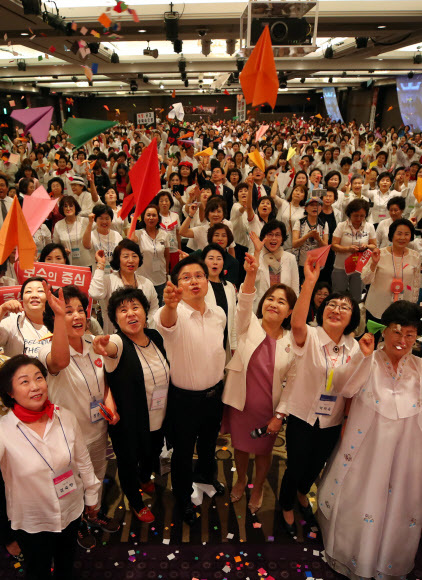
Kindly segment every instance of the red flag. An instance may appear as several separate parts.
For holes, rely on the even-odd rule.
[[[172,96],[173,100],[176,96],[176,92],[175,89],[173,89]]]
[[[129,172],[129,178],[132,186],[133,194],[133,198],[132,202],[127,202],[129,209],[128,213],[135,204],[135,209],[130,230],[128,235],[129,239],[135,230],[137,219],[152,200],[161,188],[161,184],[159,166],[156,137],[143,151],[142,155],[133,167]]]
[[[229,96],[230,94],[226,88],[224,91],[224,94]]]

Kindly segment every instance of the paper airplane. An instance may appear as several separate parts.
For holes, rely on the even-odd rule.
[[[419,204],[422,200],[422,177],[418,177],[413,193],[414,196],[418,202]]]
[[[257,149],[255,149],[252,153],[248,153],[249,158],[253,161],[255,165],[261,169],[263,171],[265,171],[265,164],[264,160]]]
[[[169,112],[168,117],[169,119],[173,119],[175,118],[180,121],[184,121],[184,114],[185,116],[184,109],[182,103],[173,103],[173,109]]]
[[[74,148],[78,148],[103,132],[118,124],[116,121],[106,121],[81,118],[70,118],[63,124],[63,130],[69,134],[70,140]]]
[[[327,245],[311,250],[307,252],[307,258],[309,257],[313,260],[314,264],[319,264],[321,270],[325,265],[332,245]]]
[[[269,125],[262,125],[258,130],[255,137],[255,141],[257,142],[261,139],[268,129],[269,127]]]
[[[30,196],[24,196],[23,206],[22,210],[31,234],[32,236],[44,222],[56,205],[56,200],[51,198],[43,186],[39,186]]]
[[[211,147],[209,147],[204,150],[196,153],[195,152],[194,157],[207,156],[211,156],[213,155],[213,151]]]
[[[375,335],[378,331],[382,331],[387,328],[386,326],[380,323],[371,320],[367,320],[367,328],[368,332]]]
[[[24,134],[31,133],[35,143],[43,143],[47,141],[53,112],[53,106],[48,106],[46,107],[42,107],[18,110],[14,110],[11,114],[11,117],[20,122],[24,125]]]
[[[34,264],[36,251],[37,249],[27,224],[18,200],[18,196],[15,196],[11,207],[5,218],[2,226],[0,230],[0,264],[5,261],[16,247],[18,248],[20,264],[22,269],[32,269]]]

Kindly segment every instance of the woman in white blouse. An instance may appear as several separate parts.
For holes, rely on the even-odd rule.
[[[143,257],[140,251],[138,244],[128,239],[124,239],[116,246],[110,263],[113,271],[109,276],[105,275],[105,258],[103,250],[99,250],[96,255],[97,267],[90,284],[89,291],[89,295],[95,300],[101,301],[101,308],[103,319],[103,329],[105,334],[109,334],[113,332],[114,328],[110,321],[107,311],[109,299],[113,292],[119,288],[126,287],[138,288],[142,290],[148,301],[149,305],[149,316],[148,323],[153,327],[153,316],[158,309],[158,298],[153,283],[148,279],[141,275],[136,273],[143,263]]]
[[[420,397],[422,368],[421,359],[412,354],[412,349],[421,330],[422,308],[405,300],[390,304],[382,316],[384,347],[373,352],[373,338],[366,334],[360,342],[362,352],[355,355],[347,366],[349,371],[344,380],[335,384],[335,394],[353,399],[345,431],[337,452],[332,458],[318,491],[319,522],[321,527],[328,564],[338,573],[352,579],[368,580],[374,578],[393,580],[406,577],[412,570],[421,535],[422,509],[422,424]]]
[[[301,219],[305,214],[304,206],[308,195],[308,188],[304,185],[296,185],[287,199],[274,198],[278,211],[276,218],[279,221],[283,222],[286,228],[286,239],[284,248],[287,252],[292,250],[292,238],[293,226],[297,220]]]
[[[418,251],[407,248],[409,244],[414,238],[414,226],[410,221],[402,218],[397,220],[390,225],[388,237],[392,245],[381,249],[376,248],[372,253],[371,258],[362,270],[362,279],[364,283],[371,285],[365,302],[368,319],[379,321],[383,313],[392,301],[405,300],[416,303],[418,299],[420,279],[421,259]]]
[[[225,280],[224,270],[225,251],[218,243],[211,243],[206,246],[202,252],[202,257],[208,268],[208,292],[205,297],[205,302],[211,307],[220,306],[226,314],[227,322],[224,333],[224,344],[227,354],[227,360],[231,359],[231,353],[237,349],[237,343],[235,325],[236,299],[236,290],[234,284]]]
[[[292,288],[297,296],[299,293],[299,276],[297,262],[295,256],[288,252],[284,251],[283,246],[286,236],[286,229],[284,223],[276,220],[273,220],[264,226],[261,231],[259,238],[253,231],[250,235],[254,248],[255,254],[259,261],[259,268],[256,281],[256,292],[254,304],[254,310],[255,312],[262,297],[272,285],[282,283]]]
[[[304,267],[305,280],[293,311],[291,320],[292,348],[297,358],[295,376],[288,380],[281,397],[281,402],[278,409],[280,413],[289,414],[286,433],[287,467],[282,481],[279,500],[283,511],[283,523],[288,535],[297,535],[293,509],[296,498],[305,521],[316,526],[307,495],[334,448],[340,435],[344,409],[344,400],[342,396],[333,396],[331,390],[334,376],[340,378],[351,357],[359,348],[358,344],[351,335],[360,322],[360,313],[358,305],[348,294],[336,292],[329,295],[322,303],[317,313],[318,328],[306,325],[312,293],[321,271],[309,256]]]
[[[379,249],[391,245],[391,243],[388,237],[390,225],[395,221],[402,218],[404,211],[406,207],[406,200],[400,196],[396,196],[389,199],[387,203],[387,210],[390,217],[382,221],[379,225],[376,231],[376,235],[377,245]]]
[[[141,215],[140,229],[135,230],[131,239],[139,246],[143,259],[143,263],[140,269],[139,273],[153,283],[158,297],[159,303],[162,304],[163,293],[169,271],[170,257],[170,246],[167,232],[160,228],[161,218],[159,211],[159,207],[150,203]]]
[[[59,212],[64,218],[59,221],[55,224],[52,241],[57,244],[62,244],[68,251],[69,261],[72,265],[81,266],[90,266],[91,262],[91,256],[89,250],[85,248],[82,242],[83,236],[88,223],[88,218],[78,216],[81,210],[79,203],[74,197],[67,195],[62,197],[59,203]]]
[[[82,239],[83,247],[91,251],[91,261],[93,272],[96,267],[95,256],[98,250],[103,250],[106,261],[105,270],[106,274],[111,274],[111,268],[110,263],[115,247],[122,241],[122,236],[116,231],[111,229],[114,214],[112,208],[105,205],[96,205],[93,209],[93,213],[89,214],[88,222]],[[97,228],[93,231],[94,220]]]
[[[246,253],[245,260],[246,277],[239,294],[239,301],[236,317],[236,325],[238,336],[238,347],[233,358],[227,366],[228,372],[222,399],[225,404],[222,432],[230,432],[232,441],[237,472],[237,480],[231,490],[231,502],[236,503],[243,495],[248,482],[247,475],[250,453],[254,454],[256,471],[248,507],[253,514],[258,511],[262,505],[264,484],[270,467],[273,447],[275,438],[282,426],[282,416],[279,411],[279,404],[283,382],[287,374],[294,369],[294,356],[291,346],[291,337],[288,328],[289,317],[296,300],[296,296],[292,289],[284,284],[277,284],[268,289],[260,301],[257,316],[252,312],[255,295],[255,280],[258,269],[257,258]],[[265,426],[268,437],[252,438],[250,433]]]
[[[122,207],[117,205],[118,196],[114,188],[109,188],[105,194],[104,199],[106,205],[112,209],[113,213],[113,218],[111,228],[112,229],[119,233],[122,238],[126,236],[128,232],[129,228],[129,223],[127,218],[123,219],[118,216],[118,213],[121,208]]]
[[[5,484],[7,503],[7,514],[23,553],[27,578],[42,580],[51,577],[51,569],[54,559],[54,578],[64,580],[73,579],[73,562],[75,555],[80,517],[85,508],[86,514],[95,517],[100,482],[96,478],[80,428],[74,415],[68,410],[55,406],[48,400],[47,371],[38,359],[23,355],[18,355],[5,362],[0,371],[0,395],[5,406],[10,408],[8,412],[0,421],[0,465]],[[63,300],[56,300],[51,306],[57,310],[63,310]]]
[[[367,172],[365,182],[361,192],[370,199],[373,203],[370,214],[370,219],[372,223],[378,225],[382,220],[387,219],[387,204],[389,199],[397,195],[396,191],[392,192],[390,189],[392,185],[392,178],[390,172],[382,172],[377,179],[377,188],[371,190],[369,187],[369,177]],[[401,189],[400,194],[402,197],[406,197],[408,192],[407,182]]]

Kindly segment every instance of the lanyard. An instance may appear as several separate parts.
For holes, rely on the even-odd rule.
[[[72,241],[70,235],[71,229],[70,231],[67,222],[65,222],[68,235],[69,238],[70,248],[72,248]],[[75,242],[77,243],[78,241],[78,223],[77,218],[75,222],[76,230]],[[73,227],[72,228],[73,230]]]
[[[19,425],[17,427],[30,444],[40,456],[54,474],[54,470],[47,461],[41,453],[35,446],[27,436],[24,432]],[[70,464],[72,459],[71,457],[71,453],[67,439],[63,428],[61,420],[59,416],[57,416],[58,419],[61,427],[66,444],[68,449],[70,461],[69,459],[69,466]]]
[[[393,265],[394,275],[395,280],[397,278],[396,271],[394,255],[392,250],[391,252]],[[401,275],[401,279],[403,283],[403,272],[404,268],[403,264],[404,256],[404,252],[401,258],[402,262],[401,263],[401,271],[402,269]]]
[[[323,348],[325,357],[326,383],[326,391],[328,392],[331,390],[334,371],[335,366],[339,357],[339,350],[337,356],[334,360],[329,354],[325,344]],[[345,347],[343,344],[342,364],[344,364]],[[328,361],[330,361],[330,370],[328,370]],[[328,354],[328,359],[327,357]]]
[[[84,379],[91,397],[94,398],[91,391],[87,380],[84,374],[77,363],[74,357],[72,355],[71,358],[74,363],[77,367],[79,371]],[[87,355],[94,373],[97,383],[98,391],[101,395],[101,391],[97,375],[93,364],[89,354]]]
[[[110,230],[107,236],[107,248],[106,259],[109,260],[110,251],[110,243],[109,239],[110,235]],[[99,246],[102,251],[103,249],[101,238],[100,236],[103,235],[98,232],[97,231],[99,242]]]
[[[148,361],[144,355],[140,346],[134,343],[135,347],[137,348],[143,359],[146,363],[151,373],[153,379],[154,385],[155,390],[157,386],[157,385],[150,365],[149,365]],[[159,352],[158,352],[154,342],[150,341],[150,345],[151,343],[163,367],[166,377],[166,381],[168,384],[168,378],[167,371]]]

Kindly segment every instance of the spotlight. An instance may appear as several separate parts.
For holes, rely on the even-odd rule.
[[[65,22],[64,18],[60,16],[57,8],[56,7],[57,13],[55,14],[44,11],[42,15],[43,21],[53,28],[57,31],[65,34],[68,33],[69,27]]]
[[[300,79],[300,83],[303,84],[304,84],[306,79],[303,77]]]
[[[179,72],[183,73],[184,72],[186,71],[186,59],[182,57],[183,58],[180,58],[178,62],[178,66]]]
[[[161,83],[159,86],[159,88],[163,90],[164,89],[164,85]]]
[[[281,72],[278,73],[278,77],[279,81],[281,87],[282,83],[283,85],[287,86],[287,79],[288,81],[287,75]]]
[[[149,77],[148,77],[144,75],[143,76],[143,81],[144,83],[148,83],[149,81]]]
[[[184,81],[187,79],[187,74],[186,72],[182,72],[181,75],[181,80]]]
[[[329,77],[328,81],[331,85],[333,82],[333,77]]]
[[[119,64],[120,62],[120,60],[118,54],[115,52],[113,52],[111,56],[110,61],[113,64]]]
[[[91,54],[98,54],[100,46],[100,43],[94,42],[90,42],[92,43],[88,43],[87,46],[90,50]]]
[[[414,77],[414,72],[412,71],[410,71],[407,75],[408,78],[411,79]]]
[[[41,0],[22,0],[22,2],[23,10],[24,14],[41,16]]]
[[[158,49],[151,49],[148,41],[148,46],[147,48],[143,50],[143,55],[146,56],[150,56],[156,59],[156,57],[157,59],[159,54]]]
[[[201,38],[205,36],[208,32],[208,29],[204,28],[206,29],[198,29],[198,34]]]
[[[93,81],[88,81],[89,88],[90,87],[94,86],[93,85]]]
[[[368,37],[356,37],[355,40],[356,46],[358,49],[362,49],[367,47],[368,43]]]
[[[75,76],[72,76],[71,79],[71,81],[76,83],[78,80],[79,79]]]
[[[238,82],[239,78],[239,73],[238,71],[234,71],[232,74],[233,82]]]
[[[180,16],[178,12],[173,12],[172,4],[170,4],[171,9],[170,12],[164,12],[164,20],[166,32],[166,40],[173,41],[178,40],[178,23]]]
[[[413,63],[416,64],[422,64],[422,55],[419,51],[413,58]]]
[[[341,77],[345,78],[346,76],[347,78],[347,72],[345,71],[343,71]]]
[[[237,60],[236,58],[236,63],[237,69],[239,73],[242,72],[245,62],[243,59],[238,58]]]
[[[187,89],[189,86],[189,81],[187,80],[184,81],[184,85]]]
[[[183,48],[183,42],[181,39],[177,39],[173,41],[173,45],[174,51],[175,53],[179,54],[182,52]]]
[[[19,60],[17,63],[17,67],[19,71],[26,71],[26,64],[25,60]]]
[[[138,73],[137,76],[138,79],[141,80],[143,79],[143,75],[142,73]]]
[[[135,80],[131,80],[130,83],[130,91],[132,92],[136,92],[138,89],[138,85]]]
[[[233,55],[235,51],[236,41],[235,39],[227,39],[226,42],[226,53],[231,56]]]
[[[332,47],[330,46],[328,46],[325,51],[324,54],[324,58],[329,59],[333,58],[334,54],[334,51]]]
[[[211,47],[212,41],[209,39],[202,38],[201,41],[202,51],[201,51],[204,56],[208,56],[209,55],[211,51]]]

